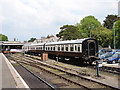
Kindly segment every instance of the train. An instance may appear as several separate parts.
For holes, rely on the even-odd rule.
[[[22,48],[23,52],[29,54],[35,54],[48,53],[48,57],[51,58],[56,58],[56,57],[58,58],[69,59],[73,58],[71,59],[76,59],[80,60],[81,64],[83,62],[89,62],[90,64],[97,59],[98,47],[98,43],[96,39],[92,38],[82,38],[84,39],[71,40],[63,41],[53,42],[45,43],[41,43],[33,44],[35,43],[29,44],[25,44]]]

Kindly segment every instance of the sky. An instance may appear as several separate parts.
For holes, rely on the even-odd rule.
[[[118,1],[120,0],[0,0],[0,33],[4,34],[4,35],[8,36],[9,41],[13,41],[15,37],[18,41],[30,40],[29,39],[33,37],[39,39],[43,36],[51,35],[55,35],[59,33],[60,29],[60,27],[67,24],[69,25],[73,25],[80,22],[83,18],[90,15],[95,16],[96,19],[101,22],[102,25],[103,21],[108,14],[118,15]]]

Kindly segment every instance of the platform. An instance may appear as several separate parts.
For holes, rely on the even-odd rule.
[[[8,60],[4,55],[5,54],[0,53],[0,90],[3,88],[29,88],[25,82],[22,78],[14,68]]]

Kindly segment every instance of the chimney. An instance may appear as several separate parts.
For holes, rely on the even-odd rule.
[[[16,38],[14,38],[14,41],[16,41]]]

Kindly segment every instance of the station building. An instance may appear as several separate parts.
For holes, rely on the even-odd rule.
[[[0,49],[3,50],[18,49],[22,49],[23,43],[22,43],[19,41],[0,41]]]

